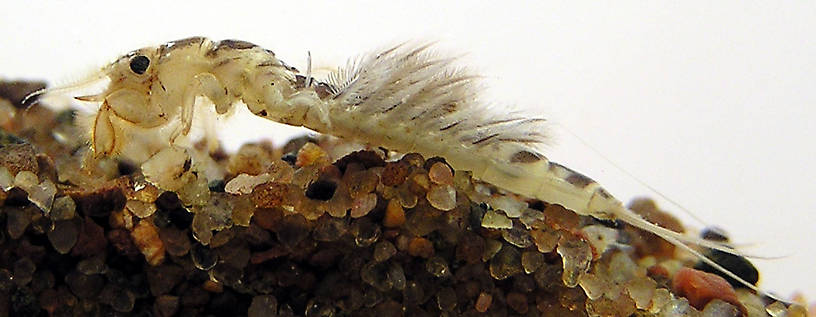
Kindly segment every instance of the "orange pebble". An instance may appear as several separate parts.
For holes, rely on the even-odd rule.
[[[490,307],[492,302],[492,295],[489,294],[484,292],[481,292],[478,297],[475,303],[475,310],[481,313],[485,313]]]
[[[701,311],[711,300],[719,299],[735,306],[742,312],[743,316],[747,315],[746,309],[738,300],[734,289],[725,279],[717,275],[689,268],[681,268],[674,276],[672,282],[672,288],[675,293],[680,296],[686,297],[691,305]]]
[[[433,244],[427,239],[418,237],[411,240],[408,247],[408,253],[413,256],[417,256],[425,258],[429,258],[433,255],[434,251]]]
[[[208,280],[203,283],[202,288],[207,291],[211,293],[219,293],[223,292],[223,284],[220,283],[212,280]]]
[[[383,225],[389,228],[393,228],[401,226],[406,220],[404,210],[400,203],[397,199],[392,199],[388,203],[383,221]]]

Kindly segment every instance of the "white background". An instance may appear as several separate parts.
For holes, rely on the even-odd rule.
[[[119,4],[5,1],[0,8],[0,77],[66,81],[133,49],[195,35],[217,39],[234,38],[253,42],[272,50],[286,63],[305,70],[306,51],[311,51],[316,67],[338,65],[356,54],[406,40],[437,40],[439,50],[462,55],[461,62],[485,76],[486,98],[498,104],[519,107],[558,123],[553,129],[556,143],[547,153],[549,157],[593,177],[624,202],[638,195],[656,196],[616,170],[560,127],[567,127],[614,162],[700,215],[706,222],[724,227],[736,242],[762,244],[749,250],[764,255],[791,255],[781,260],[755,261],[762,274],[762,286],[786,297],[800,290],[812,300],[816,297],[816,256],[810,249],[816,223],[816,179],[814,106],[816,102],[816,3],[803,1],[770,1],[763,3],[739,1],[630,2],[551,2],[546,4],[413,1],[399,5],[382,2],[304,5],[292,3],[177,2],[140,0]],[[232,125],[230,133],[248,138],[268,137],[278,140],[286,139],[263,120],[259,128]]]

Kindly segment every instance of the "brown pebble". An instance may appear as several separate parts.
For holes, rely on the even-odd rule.
[[[286,184],[273,182],[269,182],[256,186],[253,190],[250,196],[250,198],[257,208],[271,208],[280,206],[287,196],[288,192],[288,185]]]
[[[253,264],[259,264],[282,256],[290,253],[289,251],[278,245],[271,248],[265,251],[257,252],[251,254],[250,261]]]
[[[38,153],[36,156],[39,169],[36,174],[40,175],[40,179],[45,178],[49,179],[53,182],[57,182],[58,178],[54,160],[49,156],[43,153]]]
[[[406,219],[404,210],[400,203],[397,199],[393,199],[388,202],[386,209],[385,215],[383,219],[383,225],[389,228],[393,228],[402,226],[405,222]]]
[[[465,233],[456,246],[456,258],[463,260],[467,263],[472,264],[480,263],[485,249],[485,239],[478,235],[473,233]]]
[[[420,237],[416,237],[409,242],[408,249],[408,253],[413,256],[416,256],[426,258],[430,258],[434,254],[434,250],[432,242],[425,238]]]
[[[276,297],[271,295],[261,295],[253,297],[253,298],[249,307],[248,312],[248,317],[261,317],[276,316],[278,312],[278,306]]]
[[[277,230],[280,222],[283,217],[283,213],[280,209],[274,208],[269,209],[257,209],[254,214],[252,221],[256,223],[260,227],[267,230],[273,231]]]
[[[556,229],[560,229],[569,231],[576,230],[580,222],[580,217],[575,213],[566,209],[559,205],[551,204],[546,207],[544,211],[545,217],[545,222],[550,226]]]
[[[106,234],[107,238],[114,247],[119,253],[128,257],[133,257],[141,253],[133,242],[130,234],[126,231],[122,229],[115,229],[110,231]]]
[[[391,186],[396,186],[402,184],[410,173],[410,165],[401,161],[397,162],[390,162],[386,163],[385,167],[382,172],[381,179],[382,185]]]
[[[336,161],[333,165],[337,166],[341,171],[345,171],[349,163],[360,164],[366,169],[374,167],[378,167],[385,166],[386,163],[381,156],[377,153],[373,151],[369,150],[362,150],[353,152]]]
[[[17,239],[21,237],[31,223],[32,217],[35,213],[37,208],[31,205],[27,208],[11,208],[5,211],[7,219],[6,222],[6,227],[9,237],[13,239]]]
[[[516,292],[512,292],[506,295],[506,299],[507,305],[512,309],[521,314],[527,313],[528,309],[528,304],[526,295]]]
[[[172,289],[180,282],[181,282],[185,275],[185,270],[180,266],[172,264],[167,264],[156,267],[147,268],[147,278],[149,285],[150,292],[155,296],[163,295],[171,292]]]
[[[650,255],[660,258],[670,258],[674,256],[675,250],[675,246],[656,235],[628,225],[625,230],[637,233],[631,235],[636,238],[630,244],[635,247],[637,254],[641,256]],[[657,205],[653,200],[647,199],[640,199],[632,201],[629,205],[629,209],[640,215],[648,221],[675,232],[683,233],[685,230],[680,221],[664,211],[659,209]]]
[[[165,317],[170,317],[176,314],[178,310],[179,306],[179,297],[170,295],[163,295],[156,298],[154,305],[154,309],[157,313],[158,316]]]
[[[666,284],[670,279],[670,274],[668,270],[663,266],[659,264],[655,264],[647,268],[647,276],[648,276],[660,284]]]
[[[47,289],[40,293],[38,300],[40,304],[40,307],[49,313],[49,315],[53,315],[54,312],[57,308],[59,304],[59,299],[56,290],[51,289]],[[9,314],[3,314],[7,316]]]
[[[192,245],[188,235],[189,232],[180,230],[174,227],[166,227],[164,228],[159,228],[159,237],[162,241],[168,254],[175,256],[183,256],[188,253]]]
[[[5,166],[12,177],[21,171],[28,171],[37,174],[39,170],[38,162],[35,148],[30,144],[9,144],[2,147],[0,151],[0,166]]]
[[[553,251],[557,245],[560,238],[560,234],[556,231],[552,230],[546,230],[536,229],[530,231],[530,235],[538,251],[542,253],[548,253]]]
[[[70,195],[75,202],[77,212],[89,216],[108,216],[113,211],[122,210],[126,203],[126,198],[121,188],[116,183],[110,182],[103,186],[94,190],[76,191],[66,191],[66,195]]]
[[[95,223],[90,217],[86,217],[82,223],[81,229],[78,236],[78,239],[72,250],[71,254],[74,256],[79,256],[86,257],[96,255],[105,251],[105,248],[107,244],[105,237],[103,228]]]
[[[625,293],[618,295],[617,299],[613,300],[603,296],[595,300],[587,300],[586,309],[590,316],[630,316],[635,313],[636,309],[634,301],[627,295]]]
[[[77,241],[79,230],[77,223],[79,221],[71,220],[63,220],[54,222],[52,230],[47,232],[47,236],[55,250],[61,254],[67,254]]]

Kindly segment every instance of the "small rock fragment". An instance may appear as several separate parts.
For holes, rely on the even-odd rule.
[[[512,247],[503,247],[490,261],[489,270],[492,277],[498,280],[503,280],[517,274],[523,272],[521,261],[521,255],[517,249]]]
[[[248,312],[248,317],[273,317],[278,316],[277,306],[277,300],[274,296],[270,295],[260,295],[252,298],[252,301],[249,307]]]
[[[408,253],[413,256],[417,256],[425,258],[428,258],[433,255],[434,251],[433,244],[427,239],[420,237],[416,237],[411,240],[408,246]]]
[[[435,162],[430,168],[428,174],[429,178],[433,183],[438,184],[452,185],[454,177],[451,168],[446,164],[442,162]]]
[[[457,304],[455,291],[449,287],[445,287],[437,292],[436,297],[438,308],[442,311],[451,311],[455,308]]]
[[[480,293],[475,303],[475,308],[478,312],[483,313],[487,311],[490,307],[492,302],[492,296],[487,293],[483,292],[481,293]]]
[[[546,228],[544,229],[539,229],[531,230],[530,234],[535,244],[538,251],[544,253],[548,253],[553,251],[557,245],[560,238],[559,232]]]
[[[159,237],[157,229],[151,221],[146,221],[142,220],[134,228],[131,234],[134,242],[150,265],[157,265],[164,261],[165,254],[165,249],[164,244]]]
[[[528,311],[528,307],[527,296],[523,294],[516,292],[512,292],[507,295],[506,300],[509,307],[515,311],[520,314],[526,314]]]
[[[451,272],[447,262],[443,258],[436,256],[429,258],[426,264],[426,270],[434,276],[438,278],[445,278],[450,276]]]
[[[170,317],[176,314],[179,308],[179,297],[170,295],[162,295],[157,297],[154,303],[154,309],[160,317]]]
[[[495,210],[502,210],[508,217],[513,218],[519,218],[524,210],[527,209],[528,205],[527,203],[516,198],[509,196],[499,196],[491,199],[489,203],[491,207]]]
[[[740,316],[740,312],[737,307],[731,304],[725,302],[719,299],[714,299],[706,305],[704,309],[701,312],[701,317],[735,317]],[[746,311],[746,313],[744,316],[749,316]]]
[[[27,208],[13,208],[7,207],[5,208],[6,220],[6,226],[9,237],[13,239],[18,239],[23,235],[31,222],[34,211],[31,211],[32,208],[36,211],[36,207]]]
[[[438,185],[434,184],[426,194],[426,198],[433,207],[443,211],[448,211],[456,207],[456,191],[452,185]]]
[[[386,163],[385,167],[382,172],[381,179],[383,185],[388,186],[396,186],[402,184],[410,173],[410,165],[407,164],[401,161],[396,162],[390,162]]]
[[[493,229],[509,229],[513,228],[512,222],[508,217],[493,210],[488,210],[484,215],[481,225],[486,228]]]
[[[128,200],[125,205],[125,208],[132,214],[140,218],[145,218],[151,216],[157,209],[155,204],[136,200]]]
[[[373,259],[378,262],[383,262],[387,260],[396,254],[397,250],[391,242],[385,241],[380,241],[375,245],[373,255]]]
[[[269,182],[272,178],[268,173],[263,173],[259,175],[251,175],[243,173],[233,178],[228,182],[227,182],[224,188],[225,192],[238,195],[247,194],[252,193],[255,187],[261,184]]]
[[[71,252],[72,256],[78,256],[89,257],[104,252],[107,245],[107,239],[105,238],[104,229],[100,226],[90,217],[86,217],[81,223],[80,230],[77,241]]]
[[[383,224],[385,227],[392,228],[400,227],[406,220],[405,216],[405,212],[400,202],[395,199],[393,199],[388,202],[383,220]]]
[[[522,254],[522,266],[526,274],[530,274],[533,273],[545,264],[544,254],[536,251],[524,251]]]
[[[589,269],[589,266],[592,259],[592,253],[589,244],[583,240],[575,238],[562,239],[557,246],[557,252],[562,256],[563,270],[563,281],[566,286],[571,288],[577,286],[580,276]]]
[[[72,220],[62,220],[54,222],[53,228],[47,232],[47,236],[55,250],[61,254],[67,254],[78,240],[79,229],[76,222]]]
[[[313,143],[309,142],[298,150],[297,159],[295,165],[299,167],[314,165],[329,165],[329,155],[320,147]]]
[[[370,212],[377,204],[377,195],[374,193],[369,193],[358,198],[353,201],[351,210],[349,215],[353,218],[359,218],[364,216]]]
[[[73,199],[69,196],[63,196],[55,199],[51,212],[49,216],[53,221],[68,220],[74,218],[75,216],[76,205]]]

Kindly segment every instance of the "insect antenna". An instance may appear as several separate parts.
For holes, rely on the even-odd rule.
[[[21,102],[21,104],[27,108],[35,104],[39,101],[39,97],[43,95],[55,93],[64,93],[81,89],[82,88],[90,86],[106,78],[103,73],[97,71],[96,73],[81,80],[68,85],[49,88],[40,89],[25,96]],[[77,97],[76,100],[87,101],[98,101],[95,99],[91,99],[89,95],[85,97]],[[85,98],[87,99],[80,99]]]
[[[687,245],[687,243],[720,251],[742,257],[757,258],[762,258],[764,257],[747,255],[730,247],[726,244],[711,241],[700,238],[687,236],[658,226],[644,219],[628,209],[624,209],[614,213],[618,218],[631,225],[643,230],[653,233],[661,238],[678,247],[688,252],[701,261],[709,265],[720,272],[732,278],[742,284],[746,287],[759,293],[781,302],[788,302],[769,293],[750,283],[703,254]]]

